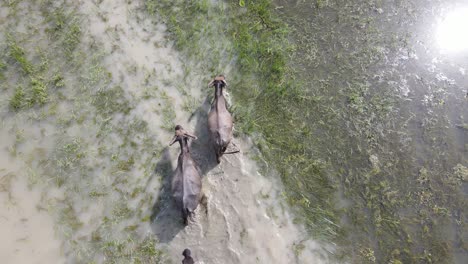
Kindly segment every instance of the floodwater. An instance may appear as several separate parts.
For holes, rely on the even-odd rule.
[[[236,76],[234,46],[225,36],[194,43],[201,54],[224,54],[210,67],[180,52],[162,20],[146,11],[145,1],[105,0],[12,0],[0,2],[0,232],[0,259],[5,263],[180,263],[183,249],[190,248],[195,259],[200,263],[463,263],[468,256],[466,245],[467,146],[468,82],[468,49],[462,46],[465,27],[455,30],[463,21],[466,1],[280,1],[274,1],[273,11],[282,18],[291,31],[289,37],[295,48],[289,59],[308,94],[319,102],[317,107],[304,110],[304,120],[316,134],[310,147],[315,159],[331,164],[328,177],[337,185],[337,192],[306,206],[313,208],[335,203],[340,212],[336,224],[328,219],[313,226],[327,231],[339,229],[339,237],[316,239],[309,234],[322,233],[301,224],[286,201],[287,190],[274,170],[275,164],[269,164],[255,147],[255,139],[237,136],[233,141],[241,153],[224,156],[220,165],[216,163],[208,144],[206,117],[213,91],[207,87],[214,69],[228,78]],[[170,196],[170,180],[180,149],[168,146],[176,123],[199,137],[192,144],[192,154],[203,173],[203,190],[208,202],[198,208],[193,222],[185,228]],[[219,21],[199,31],[202,36],[217,35],[223,28]],[[223,1],[200,1],[207,5],[223,5]],[[229,92],[232,87],[228,87],[226,96],[230,103],[235,103]]]
[[[190,68],[167,37],[165,25],[145,14],[143,1],[106,0],[102,1],[7,1],[0,4],[0,17],[2,61],[4,65],[1,102],[1,181],[2,235],[0,257],[4,263],[140,263],[180,263],[182,250],[189,247],[198,263],[308,263],[311,258],[316,263],[326,262],[334,247],[311,240],[303,226],[294,223],[292,212],[282,196],[282,186],[276,174],[263,175],[252,158],[256,151],[247,137],[233,140],[242,153],[224,157],[220,165],[216,165],[207,144],[206,117],[211,91],[206,85],[212,77],[197,69]],[[180,124],[200,138],[193,145],[192,154],[203,172],[203,189],[208,204],[197,209],[195,221],[184,228],[178,211],[174,208],[168,192],[170,179],[179,151],[176,147],[168,148],[175,124]],[[44,106],[34,98],[42,94],[29,88],[34,80],[42,81],[47,88],[47,98]],[[17,93],[20,100],[16,108],[12,106],[12,99]],[[230,65],[225,65],[223,72],[229,80]]]
[[[308,93],[317,98],[327,98],[329,103],[323,106],[332,108],[336,121],[323,119],[324,113],[311,114],[310,123],[325,123],[333,128],[320,127],[323,138],[313,147],[323,152],[333,153],[335,157],[325,156],[321,158],[332,160],[334,173],[342,175],[337,179],[341,206],[346,211],[339,217],[342,228],[348,232],[338,243],[348,248],[347,257],[357,263],[433,263],[465,263],[468,255],[466,244],[466,202],[467,195],[466,168],[468,164],[467,147],[468,79],[466,73],[468,66],[468,47],[465,35],[467,22],[468,1],[422,1],[275,1],[275,8],[292,31],[290,39],[297,46],[291,60],[297,72],[305,81]],[[331,149],[329,142],[341,137],[344,144],[335,143]]]
[[[0,213],[0,230],[4,238],[0,243],[1,247],[0,254],[3,263],[54,263],[64,261],[61,251],[61,243],[55,236],[53,220],[45,208],[41,208],[41,191],[34,189],[30,189],[27,182],[27,172],[24,170],[25,166],[19,161],[10,157],[7,143],[15,140],[10,134],[1,132],[2,141],[1,146],[0,175]]]

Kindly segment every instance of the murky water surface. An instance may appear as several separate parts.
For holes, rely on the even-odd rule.
[[[165,31],[165,25],[145,13],[143,1],[106,1],[7,1],[0,4],[2,65],[1,103],[1,209],[2,233],[0,258],[8,263],[179,263],[183,248],[190,248],[195,259],[202,263],[308,263],[311,258],[318,263],[327,261],[327,252],[334,248],[311,240],[302,226],[293,223],[293,217],[281,194],[283,187],[275,175],[262,175],[251,158],[255,152],[248,139],[234,139],[242,153],[225,157],[217,167],[207,145],[206,116],[212,90],[205,87],[211,76],[194,67],[197,62],[187,62],[174,48]],[[169,184],[179,151],[177,147],[167,148],[175,124],[180,124],[200,138],[193,144],[193,155],[203,171],[203,190],[208,199],[206,208],[200,206],[193,223],[184,228],[179,212],[173,206],[169,191]],[[229,78],[230,66],[225,64],[223,73]]]
[[[293,66],[304,79],[310,96],[326,102],[319,114],[311,113],[310,123],[325,123],[325,125],[312,125],[322,136],[313,147],[334,155],[321,157],[332,161],[342,202],[341,226],[349,233],[343,239],[343,246],[359,240],[346,254],[355,262],[428,263],[465,263],[467,258],[466,235],[466,201],[467,195],[466,168],[468,164],[466,118],[468,113],[467,88],[468,47],[463,33],[468,23],[462,16],[468,6],[467,1],[275,1],[275,7],[292,30],[291,38],[298,50],[292,57]],[[325,115],[332,116],[333,121],[323,119]],[[338,141],[330,147],[331,140]]]
[[[183,248],[190,248],[198,263],[331,263],[336,262],[407,263],[464,263],[467,257],[466,236],[467,156],[468,72],[468,49],[452,42],[465,43],[463,27],[456,33],[456,25],[465,23],[458,11],[468,7],[465,1],[275,1],[275,11],[290,27],[290,39],[297,47],[289,58],[315,107],[303,116],[316,137],[311,143],[315,159],[330,165],[328,177],[338,191],[327,195],[327,204],[332,201],[340,212],[337,224],[328,219],[311,233],[326,233],[339,227],[332,240],[314,240],[294,216],[285,199],[284,188],[279,178],[261,159],[249,138],[234,138],[240,154],[226,155],[218,166],[208,146],[206,116],[213,91],[206,87],[214,68],[228,77],[235,75],[233,44],[225,38],[212,38],[224,26],[214,23],[197,32],[208,41],[192,43],[204,54],[224,55],[211,67],[177,51],[176,43],[170,38],[165,24],[146,10],[145,1],[101,0],[59,1],[37,0],[0,2],[0,224],[0,259],[5,263],[180,263]],[[185,228],[170,196],[170,179],[176,164],[179,148],[167,146],[177,123],[200,137],[192,143],[192,154],[203,172],[203,190],[208,204],[197,209],[195,220]],[[223,2],[212,1],[208,4],[222,6]],[[313,209],[322,204],[308,204]],[[446,18],[455,12],[454,19]]]
[[[10,134],[1,132],[2,141],[1,146],[0,175],[0,230],[4,237],[0,242],[0,254],[3,263],[39,263],[64,262],[61,251],[61,242],[55,235],[53,220],[47,212],[47,208],[42,208],[39,203],[42,193],[38,190],[29,188],[25,164],[18,160],[11,157],[8,151],[9,143],[16,140]]]

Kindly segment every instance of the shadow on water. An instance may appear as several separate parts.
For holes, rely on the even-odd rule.
[[[201,176],[203,177],[214,168],[218,165],[216,161],[216,157],[210,143],[208,127],[208,113],[211,106],[211,96],[206,96],[204,101],[202,105],[191,116],[188,121],[190,122],[194,117],[197,120],[194,133],[199,139],[192,141],[191,148],[192,157],[198,165],[201,171]]]
[[[153,205],[151,215],[151,227],[153,231],[158,237],[161,242],[166,243],[171,241],[184,227],[181,217],[181,213],[172,198],[171,189],[171,181],[174,173],[174,169],[172,166],[171,158],[168,147],[165,147],[162,151],[162,156],[158,163],[155,165],[154,175],[160,175],[162,182],[158,197]]]

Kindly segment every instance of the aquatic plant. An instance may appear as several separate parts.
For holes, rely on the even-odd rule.
[[[17,63],[19,64],[25,74],[32,74],[34,70],[33,67],[32,63],[27,59],[24,49],[18,45],[11,35],[9,35],[8,38],[9,54],[12,59]]]
[[[17,87],[13,96],[10,101],[10,107],[16,110],[21,108],[24,105],[25,101],[24,103],[25,94],[23,89],[20,85],[19,87]]]

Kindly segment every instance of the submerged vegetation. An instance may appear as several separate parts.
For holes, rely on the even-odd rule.
[[[236,135],[250,135],[261,152],[264,172],[279,174],[285,187],[284,197],[295,210],[298,222],[305,225],[313,238],[337,245],[338,250],[331,252],[337,259],[358,263],[453,263],[456,255],[466,258],[466,183],[468,175],[465,138],[467,131],[463,108],[466,102],[452,83],[423,67],[405,66],[413,56],[411,28],[385,23],[392,19],[380,16],[386,9],[398,12],[404,21],[418,22],[417,12],[426,10],[405,1],[397,1],[394,7],[385,6],[384,1],[296,1],[295,6],[279,0],[275,6],[271,1],[144,0],[147,15],[165,23],[175,45],[184,55],[184,76],[206,76],[206,80],[220,73],[227,75],[227,90],[233,100]],[[140,222],[149,222],[156,188],[147,182],[163,149],[147,122],[137,116],[134,95],[127,92],[110,72],[103,65],[103,53],[95,39],[86,39],[88,33],[81,27],[82,18],[69,1],[40,0],[29,6],[16,1],[0,2],[0,8],[8,9],[5,38],[0,40],[0,87],[5,103],[4,116],[17,135],[10,152],[25,161],[30,184],[61,189],[61,194],[47,193],[40,204],[56,218],[58,235],[66,241],[65,254],[80,263],[159,263],[167,261],[155,238]],[[167,132],[172,131],[177,114],[174,103],[164,89],[149,86],[152,74],[148,71],[141,97],[148,101],[156,98],[161,110],[154,110],[160,126]],[[193,113],[201,103],[183,87],[175,87],[184,97],[183,110]],[[31,151],[23,144],[26,137],[53,141],[51,147],[36,145]],[[21,122],[34,124],[39,129],[28,131],[21,127]],[[20,30],[19,22],[28,17],[26,32]],[[127,73],[136,74],[140,69],[130,65]],[[303,244],[297,244],[294,249],[298,255],[303,251]],[[410,85],[417,88],[408,95],[404,90]],[[116,28],[105,31],[112,34],[121,29]],[[247,236],[244,228],[239,236]]]
[[[0,63],[2,100],[7,102],[2,112],[2,129],[15,129],[17,137],[10,149],[11,154],[24,162],[30,187],[37,186],[45,190],[37,207],[46,210],[55,218],[57,236],[64,240],[63,252],[70,261],[82,263],[166,263],[166,258],[148,225],[140,225],[142,219],[149,219],[155,189],[148,186],[148,179],[152,172],[154,159],[158,157],[161,148],[155,141],[156,135],[149,132],[146,122],[129,115],[133,109],[132,102],[121,87],[112,82],[112,76],[103,66],[102,51],[96,48],[96,40],[83,39],[82,16],[78,13],[76,4],[71,1],[56,1],[42,0],[29,3],[1,2],[0,7],[7,17],[4,24],[0,25],[2,32],[7,32],[6,39],[0,38]],[[135,158],[134,153],[138,153],[139,159]]]
[[[421,16],[426,13],[424,8],[402,2],[391,8],[380,1],[348,2],[342,6],[336,1],[317,1],[312,5],[304,1],[293,5],[278,1],[278,11],[286,5],[284,13],[276,12],[271,1],[235,1],[211,3],[207,1],[157,1],[147,0],[147,9],[165,21],[177,47],[190,58],[200,61],[205,74],[215,75],[224,68],[220,64],[232,64],[232,70],[228,73],[229,91],[233,94],[237,134],[247,134],[253,136],[269,167],[280,174],[285,185],[285,197],[297,210],[298,220],[307,226],[313,237],[333,242],[340,246],[335,256],[357,263],[450,263],[456,254],[466,254],[466,244],[464,240],[466,215],[463,188],[467,181],[454,185],[449,183],[453,170],[466,163],[466,146],[460,152],[451,135],[453,129],[447,116],[448,111],[459,112],[464,103],[460,93],[454,98],[450,94],[438,92],[439,100],[453,100],[453,105],[437,104],[420,106],[421,97],[433,90],[424,91],[415,83],[414,99],[405,99],[405,91],[401,92],[407,82],[393,75],[390,66],[404,72],[404,61],[400,63],[402,50],[410,55],[414,52],[409,46],[411,36],[408,28],[391,29],[393,33],[386,32],[388,24],[381,24],[379,15],[385,10],[395,10],[407,21],[418,21],[407,9],[420,8]],[[431,86],[442,86],[441,90],[447,90],[447,83],[441,82],[423,68],[417,68],[425,77]],[[206,50],[206,46],[232,42],[233,47]],[[455,236],[451,238],[443,226],[453,226]],[[417,111],[418,107],[427,107],[429,111],[422,113]],[[403,87],[394,87],[401,82]]]
[[[31,107],[35,105],[44,105],[47,100],[47,87],[42,78],[39,71],[35,69],[33,65],[28,59],[26,54],[23,48],[18,45],[10,34],[8,37],[8,42],[9,58],[14,64],[18,64],[22,71],[25,78],[29,79],[29,83],[28,88],[26,93],[20,85],[16,90],[13,96],[10,101],[10,105],[12,109],[17,110],[24,107]]]

